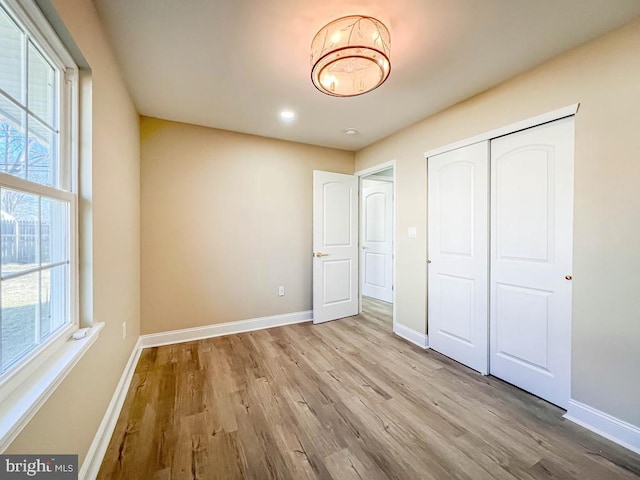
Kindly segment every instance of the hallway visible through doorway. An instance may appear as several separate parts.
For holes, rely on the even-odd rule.
[[[392,331],[393,325],[393,305],[390,303],[375,299],[371,297],[363,296],[362,299],[362,312],[361,317],[366,321],[379,327],[383,327],[385,330]]]

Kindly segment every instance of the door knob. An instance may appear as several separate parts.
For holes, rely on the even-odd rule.
[[[329,254],[321,253],[322,252],[317,252],[315,255],[316,258],[320,258],[322,257],[329,256]]]
[[[431,264],[432,262],[432,261],[428,259],[427,262],[427,264]]]
[[[567,280],[572,280],[573,276],[572,278],[572,275],[566,275],[565,278]]]

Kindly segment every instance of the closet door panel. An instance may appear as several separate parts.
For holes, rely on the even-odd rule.
[[[492,374],[566,409],[570,394],[572,234],[574,121],[571,117],[496,139],[491,141],[491,221],[490,370]]]
[[[488,242],[488,142],[482,142],[428,158],[428,216],[429,220],[428,245],[430,263],[428,267],[428,328],[430,347],[484,374],[488,373]]]

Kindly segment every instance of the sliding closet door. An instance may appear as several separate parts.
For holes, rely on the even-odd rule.
[[[430,263],[428,267],[428,322],[430,347],[484,374],[488,371],[488,207],[488,143],[486,141],[428,158],[428,246]]]
[[[491,144],[491,258],[490,325],[491,346],[490,370],[492,374],[566,409],[570,395],[572,234],[574,134],[573,116],[493,140]]]

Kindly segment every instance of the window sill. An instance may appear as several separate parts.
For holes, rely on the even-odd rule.
[[[9,394],[0,404],[0,453],[6,449],[41,407],[97,339],[105,323],[99,323],[90,328],[86,336],[79,340],[75,340],[70,337],[48,358],[46,362]]]

